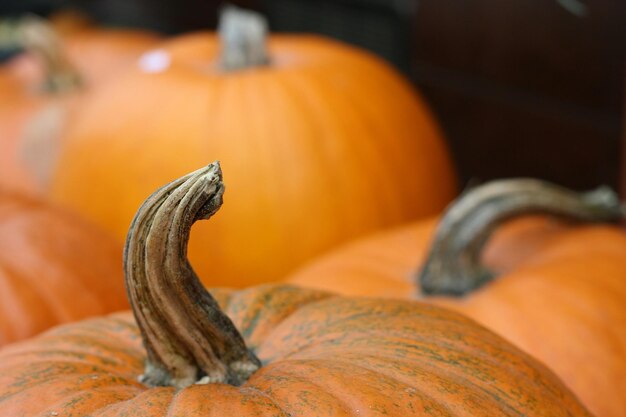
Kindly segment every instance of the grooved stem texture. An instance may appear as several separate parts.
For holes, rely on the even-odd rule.
[[[580,193],[540,180],[528,179],[511,179],[493,181],[469,191],[456,200],[446,211],[438,227],[428,256],[423,268],[416,274],[423,294],[435,294],[462,295],[478,288],[495,277],[481,263],[481,253],[490,236],[500,224],[515,217],[530,214],[548,214],[572,220],[588,222],[616,222],[622,219],[624,211],[617,195],[607,187],[601,187],[593,191]]]
[[[142,204],[133,221],[126,242],[124,261],[127,289],[133,312],[139,326],[147,353],[147,363],[141,381],[152,386],[172,386],[180,388],[196,383],[209,383],[218,382],[239,385],[260,367],[260,361],[247,348],[243,339],[229,318],[223,313],[215,300],[203,286],[187,260],[187,245],[192,225],[198,220],[210,218],[222,204],[223,185],[219,163],[214,163],[181,178],[159,189]]]
[[[222,10],[218,28],[218,32],[222,48],[220,65],[223,70],[227,72],[268,65],[269,61],[266,45],[268,28],[267,20],[258,13],[229,5]]]

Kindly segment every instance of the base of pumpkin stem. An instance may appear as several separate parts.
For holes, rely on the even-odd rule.
[[[254,372],[261,368],[261,362],[252,354],[251,360],[236,361],[230,364],[227,372],[208,375],[198,368],[191,369],[187,369],[186,376],[175,378],[172,377],[168,370],[154,365],[150,361],[146,361],[145,373],[138,377],[138,381],[150,387],[163,386],[172,386],[181,389],[196,384],[203,384],[220,383],[239,386],[246,382]]]

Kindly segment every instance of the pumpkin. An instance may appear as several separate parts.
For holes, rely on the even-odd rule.
[[[211,224],[199,225],[191,239],[190,257],[201,276],[212,277],[211,285],[245,286],[278,279],[304,261],[345,240],[365,232],[439,212],[454,195],[455,182],[449,157],[440,132],[427,108],[405,80],[382,61],[361,50],[320,37],[295,35],[275,35],[268,38],[269,57],[256,53],[237,64],[238,47],[245,34],[223,22],[224,56],[220,62],[218,36],[208,33],[186,34],[143,56],[141,64],[87,99],[67,132],[52,183],[51,199],[74,209],[123,239],[136,207],[156,187],[179,176],[210,159],[219,159],[231,176],[230,211],[221,214]],[[258,51],[261,40],[254,38],[253,46],[241,42],[245,51]]]
[[[95,24],[89,15],[83,11],[72,8],[61,8],[47,15],[47,19],[57,33],[63,37],[66,38],[85,30],[93,29]]]
[[[32,336],[57,324],[125,309],[127,304],[123,282],[121,258],[121,247],[110,237],[92,225],[79,219],[74,215],[32,198],[0,190],[0,345]]]
[[[619,394],[626,391],[626,336],[620,323],[626,323],[626,234],[614,226],[572,224],[544,216],[523,216],[528,213],[545,212],[582,220],[602,222],[621,219],[622,213],[616,196],[605,189],[579,195],[542,182],[528,180],[501,180],[479,187],[462,196],[442,218],[416,223],[352,243],[310,263],[287,279],[290,283],[352,295],[365,295],[417,299],[453,308],[495,331],[550,366],[593,412],[603,416],[614,417],[626,415],[626,400]],[[421,266],[425,271],[421,282],[416,284],[416,272]],[[498,230],[496,226],[513,217],[517,217]],[[493,231],[493,236],[483,254],[483,246]]]
[[[267,284],[238,291],[205,290],[185,257],[190,228],[195,221],[213,215],[220,206],[224,189],[218,164],[211,164],[156,191],[139,209],[128,236],[125,254],[127,286],[137,326],[130,315],[123,313],[57,328],[38,338],[2,349],[0,356],[0,415],[183,416],[376,416],[399,417],[434,415],[459,416],[591,416],[549,369],[494,334],[457,313],[420,303],[369,298],[347,298],[285,285]]]
[[[56,33],[48,23],[34,16],[28,16],[15,23],[2,23],[8,28],[0,32],[5,35],[0,44],[21,46],[27,50],[0,68],[0,182],[3,187],[33,193],[41,192],[47,187],[52,166],[56,161],[58,143],[67,118],[73,112],[85,90],[112,78],[119,69],[127,65],[156,42],[156,36],[139,31],[121,30],[109,30],[93,27],[65,29],[65,35]]]

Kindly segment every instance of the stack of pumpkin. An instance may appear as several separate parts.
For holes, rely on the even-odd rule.
[[[153,35],[101,30],[83,23],[66,25],[60,41],[37,21],[15,32],[42,59],[33,66],[28,54],[1,68],[0,107],[1,174],[0,190],[0,344],[0,415],[15,416],[201,416],[413,416],[432,415],[623,416],[626,409],[626,331],[626,234],[611,223],[622,219],[622,207],[613,192],[603,189],[580,194],[536,180],[500,180],[464,193],[442,214],[456,193],[454,172],[442,137],[425,104],[397,73],[367,52],[316,36],[266,36],[264,22],[253,14],[227,8],[218,33],[189,34],[161,43]],[[31,89],[36,78],[45,78],[46,91]],[[44,61],[46,72],[32,71]],[[57,324],[71,322],[27,339]],[[218,214],[225,188],[226,204]],[[105,317],[76,320],[116,312]]]

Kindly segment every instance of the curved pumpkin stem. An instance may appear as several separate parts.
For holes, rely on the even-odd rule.
[[[462,295],[479,287],[493,279],[494,275],[481,264],[481,253],[490,236],[499,225],[515,217],[530,214],[548,214],[569,219],[590,222],[616,222],[623,218],[624,212],[617,195],[607,187],[602,187],[590,192],[578,193],[544,181],[529,179],[511,179],[493,181],[469,191],[448,208],[439,224],[428,256],[424,266],[417,276],[423,294],[432,294]]]
[[[222,50],[220,65],[223,70],[230,71],[268,65],[269,61],[266,45],[268,27],[267,20],[261,14],[251,11],[242,9],[232,5],[225,6],[220,15],[218,30]]]
[[[43,19],[35,15],[27,15],[17,20],[3,20],[0,24],[0,46],[16,48],[23,48],[38,59],[43,64],[45,77],[40,88],[45,92],[57,94],[75,90],[82,85],[82,80],[77,71],[64,54],[61,42],[54,29]]]
[[[255,355],[248,350],[243,339],[229,318],[223,313],[215,300],[203,286],[186,258],[190,229],[195,221],[211,217],[222,204],[223,185],[219,163],[214,163],[164,186],[149,197],[139,209],[131,225],[125,248],[124,263],[127,289],[133,312],[139,326],[147,353],[147,363],[141,381],[149,385],[160,386],[168,385],[180,388],[196,383],[222,382],[239,385],[261,366]]]

